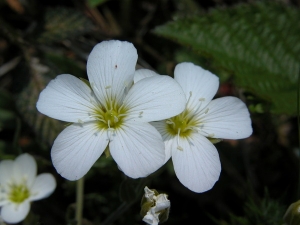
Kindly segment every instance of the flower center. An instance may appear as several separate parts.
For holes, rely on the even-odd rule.
[[[167,129],[169,133],[173,135],[177,135],[181,137],[187,137],[194,131],[196,126],[199,125],[199,122],[194,119],[191,115],[189,111],[186,109],[180,114],[176,116],[171,118],[166,121],[167,125]]]
[[[28,198],[29,198],[30,194],[30,192],[26,185],[22,184],[12,184],[10,188],[11,188],[10,193],[8,195],[9,200],[15,203],[21,203]]]
[[[113,130],[120,127],[123,123],[126,116],[126,114],[127,110],[122,106],[120,106],[120,107],[111,103],[111,104],[108,105],[108,104],[104,107],[100,107],[96,110],[95,111],[95,116],[98,123],[99,128],[102,129]]]
[[[186,109],[180,114],[167,120],[166,121],[167,129],[170,134],[177,137],[177,149],[182,150],[184,149],[180,146],[179,140],[180,142],[180,138],[187,138],[193,132],[199,132],[201,128],[202,128],[204,124],[200,121],[199,117],[199,113],[201,114],[207,114],[209,110],[209,108],[207,108],[201,113],[201,108],[202,104],[205,100],[205,98],[199,98],[198,101],[199,103],[194,106],[193,108],[189,109],[187,109],[192,96],[192,91],[191,93],[190,91],[188,100],[186,104]]]

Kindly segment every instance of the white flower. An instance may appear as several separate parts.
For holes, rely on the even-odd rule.
[[[158,222],[163,222],[167,220],[168,218],[170,207],[170,201],[166,198],[169,197],[165,194],[158,194],[158,192],[150,189],[147,186],[144,188],[145,194],[142,201],[142,213],[146,213],[143,211],[147,210],[146,214],[143,218],[143,221],[151,225],[157,225],[160,223]],[[160,221],[160,216],[161,218],[162,221]]]
[[[182,184],[194,192],[203,192],[212,188],[215,183],[219,178],[221,167],[219,157],[217,150],[209,139],[239,139],[249,137],[252,133],[251,121],[247,107],[241,100],[235,97],[223,97],[218,99],[212,100],[218,89],[219,83],[218,77],[202,68],[191,63],[181,63],[176,66],[174,74],[174,78],[181,86],[186,94],[187,102],[185,110],[181,114],[166,120],[152,123],[162,135],[165,142],[166,157],[165,161],[167,161],[172,157],[175,173]],[[154,76],[152,72],[143,71],[139,73],[135,79],[139,80],[145,77]]]
[[[30,209],[30,202],[42,199],[47,197],[53,192],[56,187],[56,182],[52,174],[46,173],[41,174],[37,176],[37,167],[36,163],[34,159],[31,155],[25,153],[19,156],[14,160],[4,160],[0,162],[0,201],[1,213],[0,215],[5,222],[10,223],[17,223],[25,219]]]
[[[108,144],[111,155],[123,172],[128,176],[133,178],[144,177],[155,171],[164,164],[165,157],[163,140],[158,131],[147,122],[165,119],[176,115],[184,110],[186,99],[180,85],[170,77],[160,76],[146,78],[132,85],[137,59],[137,51],[131,43],[118,41],[104,41],[94,47],[88,59],[87,70],[90,86],[85,82],[71,75],[61,75],[51,81],[41,93],[37,105],[37,110],[50,117],[64,121],[74,123],[62,131],[54,142],[51,152],[52,161],[57,171],[64,177],[70,180],[76,180],[84,176],[103,152]]]

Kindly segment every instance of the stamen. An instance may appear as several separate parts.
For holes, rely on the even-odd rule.
[[[139,118],[141,118],[143,113],[143,112],[142,110],[139,114]]]
[[[209,110],[209,108],[207,108],[204,113],[207,114]]]
[[[213,133],[209,134],[208,135],[209,138],[212,138],[216,135]]]
[[[176,124],[171,120],[166,120],[166,123],[169,124],[174,124],[172,125]]]
[[[199,98],[199,101],[205,101],[205,98]]]
[[[83,124],[85,122],[80,119],[78,119],[78,123]]]
[[[192,96],[192,91],[189,92],[189,97],[187,101],[186,106],[187,106]]]
[[[180,129],[181,131],[180,127],[178,130],[177,137],[177,149],[182,151],[184,149],[179,145],[180,133]]]
[[[107,89],[111,88],[111,85],[109,85],[104,88]]]
[[[110,126],[107,130],[107,134],[108,138],[109,141],[113,141],[112,140],[111,136],[114,135],[111,133],[115,131],[115,129],[114,128],[110,128]]]
[[[114,116],[114,121],[116,124],[119,120],[117,116]]]

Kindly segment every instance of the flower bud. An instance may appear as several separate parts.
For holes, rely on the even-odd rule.
[[[296,202],[291,204],[288,208],[283,218],[285,225],[299,225],[300,223],[300,200],[299,200]]]
[[[170,207],[170,201],[166,198],[169,197],[165,194],[160,194],[154,189],[149,189],[146,185],[145,189],[145,193],[142,199],[141,204],[141,214],[143,217],[143,221],[151,225],[158,225],[160,221],[160,223],[167,221],[169,213]]]

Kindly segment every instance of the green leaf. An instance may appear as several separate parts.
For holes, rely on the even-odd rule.
[[[54,140],[62,129],[64,128],[64,124],[59,121],[48,117],[38,112],[36,108],[36,103],[38,99],[40,92],[43,90],[50,79],[45,75],[45,74],[51,69],[41,64],[37,58],[32,58],[28,66],[19,71],[18,75],[23,77],[16,78],[16,80],[22,79],[23,83],[23,87],[19,90],[15,97],[16,97],[16,108],[21,116],[28,125],[33,128],[33,129],[40,141],[45,142],[52,146]]]
[[[296,98],[297,94],[297,77],[300,66],[300,10],[274,2],[258,2],[254,4],[242,4],[232,8],[218,8],[206,14],[177,19],[177,20],[158,27],[153,31],[158,35],[168,38],[193,49],[197,53],[210,59],[222,68],[232,73],[234,77],[235,84],[270,102],[272,112],[279,114],[284,113],[291,115],[295,115],[297,111],[297,102]]]
[[[55,42],[62,41],[68,39],[73,39],[91,30],[92,26],[91,21],[80,12],[76,10],[69,8],[64,8],[55,8],[47,9],[45,13],[44,22],[43,32],[41,34],[38,38],[38,42],[43,43],[49,44],[49,42]]]

